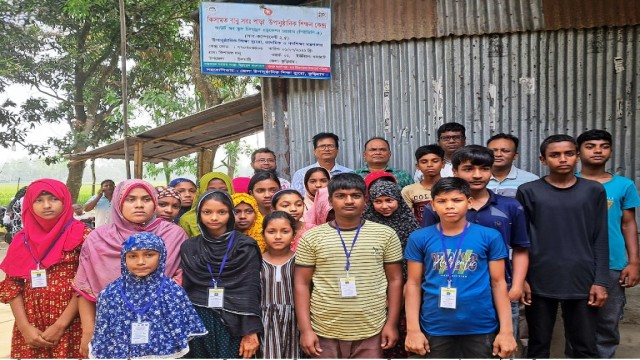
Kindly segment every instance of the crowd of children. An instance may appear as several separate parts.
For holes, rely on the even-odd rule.
[[[618,327],[625,303],[624,289],[639,284],[640,268],[635,210],[640,201],[633,181],[606,171],[614,139],[604,130],[588,130],[575,139],[567,135],[551,135],[540,144],[540,160],[549,173],[541,178],[513,166],[519,139],[507,134],[496,134],[484,145],[465,145],[464,126],[451,122],[438,129],[439,144],[420,146],[415,153],[416,183],[407,172],[388,167],[388,141],[377,137],[366,142],[364,156],[367,165],[354,172],[335,163],[338,147],[337,135],[326,133],[314,137],[314,152],[319,162],[298,171],[291,184],[277,175],[274,152],[260,148],[251,158],[257,172],[250,178],[230,179],[225,173],[207,173],[196,182],[181,177],[157,188],[142,180],[126,180],[106,190],[110,201],[109,221],[93,230],[75,218],[71,195],[63,183],[47,178],[30,183],[22,201],[22,229],[16,234],[0,267],[8,275],[0,284],[0,301],[10,304],[15,319],[11,352],[13,358],[179,358],[405,358],[409,357],[460,358],[511,357],[519,342],[527,347],[526,357],[550,357],[550,343],[558,306],[563,308],[567,357],[613,357],[620,338]],[[519,323],[523,303],[525,318]]]

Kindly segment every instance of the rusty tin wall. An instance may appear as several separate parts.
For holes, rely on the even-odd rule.
[[[383,136],[392,143],[392,165],[410,171],[416,163],[412,153],[418,146],[436,142],[436,128],[444,122],[457,121],[467,126],[467,144],[484,144],[491,135],[502,131],[521,138],[520,157],[516,165],[537,173],[544,173],[537,158],[539,142],[552,133],[566,133],[574,136],[587,129],[602,128],[613,132],[615,154],[610,164],[615,172],[638,180],[640,176],[640,139],[637,135],[640,98],[640,25],[628,27],[526,32],[494,35],[447,37],[415,40],[334,46],[332,53],[333,78],[329,81],[294,79],[264,79],[263,98],[267,145],[280,148],[279,157],[292,171],[313,162],[311,137],[320,131],[332,131],[341,137],[339,162],[351,167],[361,167],[363,144],[371,136]]]

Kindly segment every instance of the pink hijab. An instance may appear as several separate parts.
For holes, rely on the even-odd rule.
[[[314,200],[314,204],[313,211],[309,211],[309,216],[305,216],[305,223],[316,225],[320,225],[327,222],[326,220],[329,214],[332,209],[332,205],[329,201],[328,188],[320,188],[316,193]]]
[[[130,222],[124,218],[122,211],[122,204],[133,188],[143,188],[151,197],[157,207],[157,192],[151,184],[139,179],[124,180],[115,188],[112,199],[111,218],[112,223],[106,224],[95,229],[87,238],[82,248],[78,271],[72,285],[74,289],[91,301],[95,301],[98,294],[110,283],[120,277],[121,271],[120,267],[121,251],[124,241],[132,235],[142,231],[154,233],[164,240],[167,250],[167,258],[165,274],[170,277],[175,277],[181,274],[179,270],[180,258],[179,250],[182,243],[188,238],[182,227],[156,217],[155,212],[148,224],[141,225]]]

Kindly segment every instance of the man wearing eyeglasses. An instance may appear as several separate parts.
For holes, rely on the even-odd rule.
[[[291,184],[292,188],[298,191],[304,196],[305,194],[304,177],[307,171],[314,167],[324,167],[329,173],[332,176],[342,173],[348,173],[354,171],[351,169],[336,163],[339,147],[339,137],[332,133],[327,133],[323,132],[317,134],[313,137],[314,155],[317,161],[314,163],[295,172],[292,178]]]
[[[254,170],[254,172],[263,171],[268,171],[276,173],[277,166],[275,153],[268,148],[259,148],[252,153],[251,158],[251,166]],[[289,181],[283,178],[278,176],[280,183],[282,189],[287,189],[291,187]]]
[[[465,134],[466,130],[463,125],[455,122],[449,122],[440,126],[437,131],[438,141],[438,145],[444,150],[445,156],[444,155],[445,164],[444,168],[440,171],[441,177],[453,177],[453,171],[451,161],[452,154],[458,149],[466,145],[466,136]],[[417,182],[422,181],[422,174],[418,169],[414,175],[414,180]]]

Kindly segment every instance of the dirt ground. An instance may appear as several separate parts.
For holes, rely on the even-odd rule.
[[[625,310],[624,318],[620,324],[621,342],[616,354],[617,358],[640,358],[640,285],[627,291],[627,303]],[[5,304],[0,304],[0,359],[5,358],[9,358],[10,352],[10,346],[13,323],[13,317],[9,305]],[[558,315],[558,321],[554,330],[551,354],[553,358],[564,358],[564,331],[562,325],[562,319]],[[3,259],[6,253],[7,244],[3,242],[0,245],[0,261]],[[4,273],[0,272],[0,280],[4,278]]]

